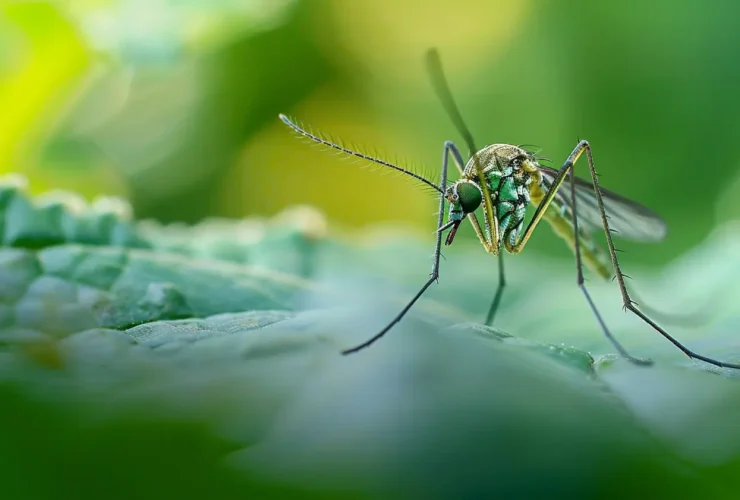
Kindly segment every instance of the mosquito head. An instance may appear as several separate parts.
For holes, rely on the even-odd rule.
[[[446,246],[451,244],[460,225],[467,215],[474,212],[482,203],[482,191],[478,184],[471,180],[462,178],[447,188],[445,195],[450,205],[448,220],[453,224],[445,242]]]

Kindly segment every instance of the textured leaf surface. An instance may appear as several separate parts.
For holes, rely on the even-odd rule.
[[[385,323],[428,274],[430,238],[389,231],[367,232],[363,238],[325,238],[321,218],[304,210],[270,221],[213,221],[190,229],[129,222],[118,212],[66,202],[53,205],[31,200],[16,188],[2,215],[5,247],[0,250],[0,425],[9,432],[0,433],[0,477],[8,498],[97,498],[104,487],[107,497],[162,496],[229,498],[251,493],[261,498],[402,497],[444,498],[491,496],[607,496],[617,490],[621,495],[731,497],[740,465],[740,396],[735,373],[689,361],[651,331],[621,312],[613,285],[588,282],[609,326],[635,353],[656,359],[656,367],[641,370],[612,355],[575,284],[571,266],[525,256],[507,260],[508,286],[497,326],[515,335],[477,324],[495,289],[495,262],[477,247],[449,248],[439,286],[381,342],[359,355],[342,358],[337,351],[364,339]],[[675,328],[676,335],[702,352],[729,360],[740,357],[732,284],[740,265],[717,256],[737,254],[740,235],[731,227],[659,276],[638,275],[641,295],[657,298],[666,309],[695,300],[695,290],[713,292],[714,322],[701,328]],[[103,216],[110,231],[93,222]]]

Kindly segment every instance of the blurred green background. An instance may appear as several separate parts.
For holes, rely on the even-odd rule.
[[[144,300],[124,286],[110,294],[117,320],[161,297],[187,297],[194,306],[191,319],[243,309],[239,335],[216,335],[191,349],[180,337],[188,323],[172,331],[170,350],[130,348],[131,339],[114,331],[72,334],[61,352],[72,353],[68,368],[11,366],[4,373],[22,389],[0,387],[2,426],[0,464],[10,490],[64,494],[81,486],[123,499],[138,484],[166,478],[152,496],[182,491],[193,497],[219,497],[213,483],[228,491],[265,486],[260,472],[274,466],[285,477],[306,464],[360,470],[373,482],[415,470],[420,481],[440,471],[453,473],[455,488],[496,471],[511,484],[562,490],[590,483],[613,489],[640,483],[640,470],[656,490],[671,481],[673,498],[692,497],[678,477],[689,477],[692,488],[727,481],[731,499],[740,465],[735,424],[740,407],[736,381],[668,363],[644,372],[601,356],[592,379],[515,353],[519,347],[474,333],[437,336],[439,327],[409,316],[398,333],[348,365],[336,353],[348,330],[360,338],[371,323],[398,310],[371,297],[392,296],[383,283],[357,278],[363,273],[396,278],[411,294],[428,268],[437,200],[408,180],[356,164],[301,142],[276,117],[281,112],[375,155],[417,166],[436,178],[444,140],[461,141],[430,87],[421,57],[430,46],[439,48],[455,98],[479,145],[496,142],[536,144],[557,168],[580,138],[590,139],[603,185],[653,208],[669,222],[668,240],[659,246],[621,243],[626,273],[639,266],[669,265],[650,295],[672,312],[711,288],[731,302],[737,291],[736,240],[697,250],[698,258],[674,261],[724,223],[740,218],[740,155],[734,147],[740,134],[739,2],[469,0],[431,2],[419,0],[85,0],[46,2],[0,0],[0,174],[19,172],[28,177],[32,193],[68,189],[91,199],[103,193],[129,198],[138,219],[193,223],[206,218],[277,214],[290,205],[312,204],[327,213],[333,231],[395,221],[422,236],[391,238],[360,250],[336,244],[323,283],[356,282],[335,301],[350,313],[322,312],[329,299],[301,295],[308,312],[266,331],[252,332],[249,314],[281,305],[280,290],[304,287],[279,277],[263,286],[247,266],[179,259],[162,250],[111,266],[107,248],[90,248],[94,278],[119,270]],[[543,256],[550,273],[532,290],[541,271],[518,259],[497,326],[522,337],[611,353],[577,288],[562,278],[572,259],[567,247],[546,229],[536,233],[526,253]],[[16,270],[48,253],[10,248],[0,260],[8,297],[0,319],[14,327],[46,321],[72,330],[75,325],[57,321],[57,308],[75,320],[88,305],[61,285],[53,290],[78,309],[63,309],[44,295],[57,282],[47,268],[17,278]],[[476,257],[453,259],[457,249],[448,251],[449,283],[431,290],[427,310],[480,320],[491,296],[479,284],[495,273],[494,260],[485,275]],[[671,345],[619,310],[616,286],[594,283],[594,295],[611,327],[638,354],[689,364]],[[687,336],[698,351],[736,361],[737,308],[732,304],[710,327]],[[261,252],[241,252],[269,267],[303,269],[285,254],[313,255],[313,241],[280,254],[279,245],[295,241],[281,234]],[[247,477],[212,465],[227,453],[246,462]],[[79,424],[87,409],[80,402],[116,419],[93,427]],[[29,357],[57,360],[54,341]],[[182,231],[187,243],[202,239],[210,252],[206,231]],[[473,232],[465,226],[455,245],[477,245]],[[154,226],[159,244],[166,244],[166,231]],[[81,251],[74,244],[51,256]],[[77,288],[80,276],[60,280]],[[577,461],[563,455],[584,449]],[[275,495],[289,496],[281,483]],[[366,232],[382,241],[383,232]]]
[[[0,172],[21,172],[29,177],[32,192],[67,188],[87,195],[116,194],[131,198],[138,218],[192,222],[211,216],[270,215],[291,204],[313,204],[325,211],[336,227],[398,221],[431,233],[435,199],[406,180],[360,167],[298,141],[276,118],[281,111],[362,149],[438,171],[443,140],[460,140],[430,89],[421,58],[427,47],[439,47],[453,92],[478,144],[500,142],[536,144],[558,167],[580,137],[590,139],[603,185],[648,205],[665,217],[671,230],[663,245],[620,245],[629,251],[626,262],[664,263],[702,240],[717,224],[740,216],[740,156],[734,147],[740,135],[740,66],[734,63],[740,44],[740,3],[715,1],[710,8],[698,0],[637,2],[459,0],[455,2],[308,0],[147,0],[40,2],[4,0],[0,7]],[[547,231],[539,231],[528,250],[571,259],[566,247]],[[461,233],[472,242],[475,237],[468,227]]]

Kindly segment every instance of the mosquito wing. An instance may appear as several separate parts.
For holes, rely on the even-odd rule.
[[[601,192],[610,228],[616,231],[617,236],[636,241],[660,241],[666,236],[667,227],[662,218],[649,209],[637,203],[601,187]],[[602,220],[593,184],[588,181],[574,177],[579,228],[589,231],[603,230]],[[564,215],[572,219],[573,210],[568,179],[559,188],[554,200],[565,211]],[[548,167],[540,166],[543,179],[544,188],[549,190],[558,174],[557,170]]]

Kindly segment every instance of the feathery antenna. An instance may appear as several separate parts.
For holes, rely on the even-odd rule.
[[[280,120],[300,135],[309,139],[317,143],[328,147],[350,156],[352,156],[372,162],[392,169],[409,176],[425,184],[439,193],[444,194],[441,188],[421,175],[376,157],[365,154],[345,147],[331,140],[329,140],[316,133],[310,132],[299,126],[284,114],[279,114]]]

